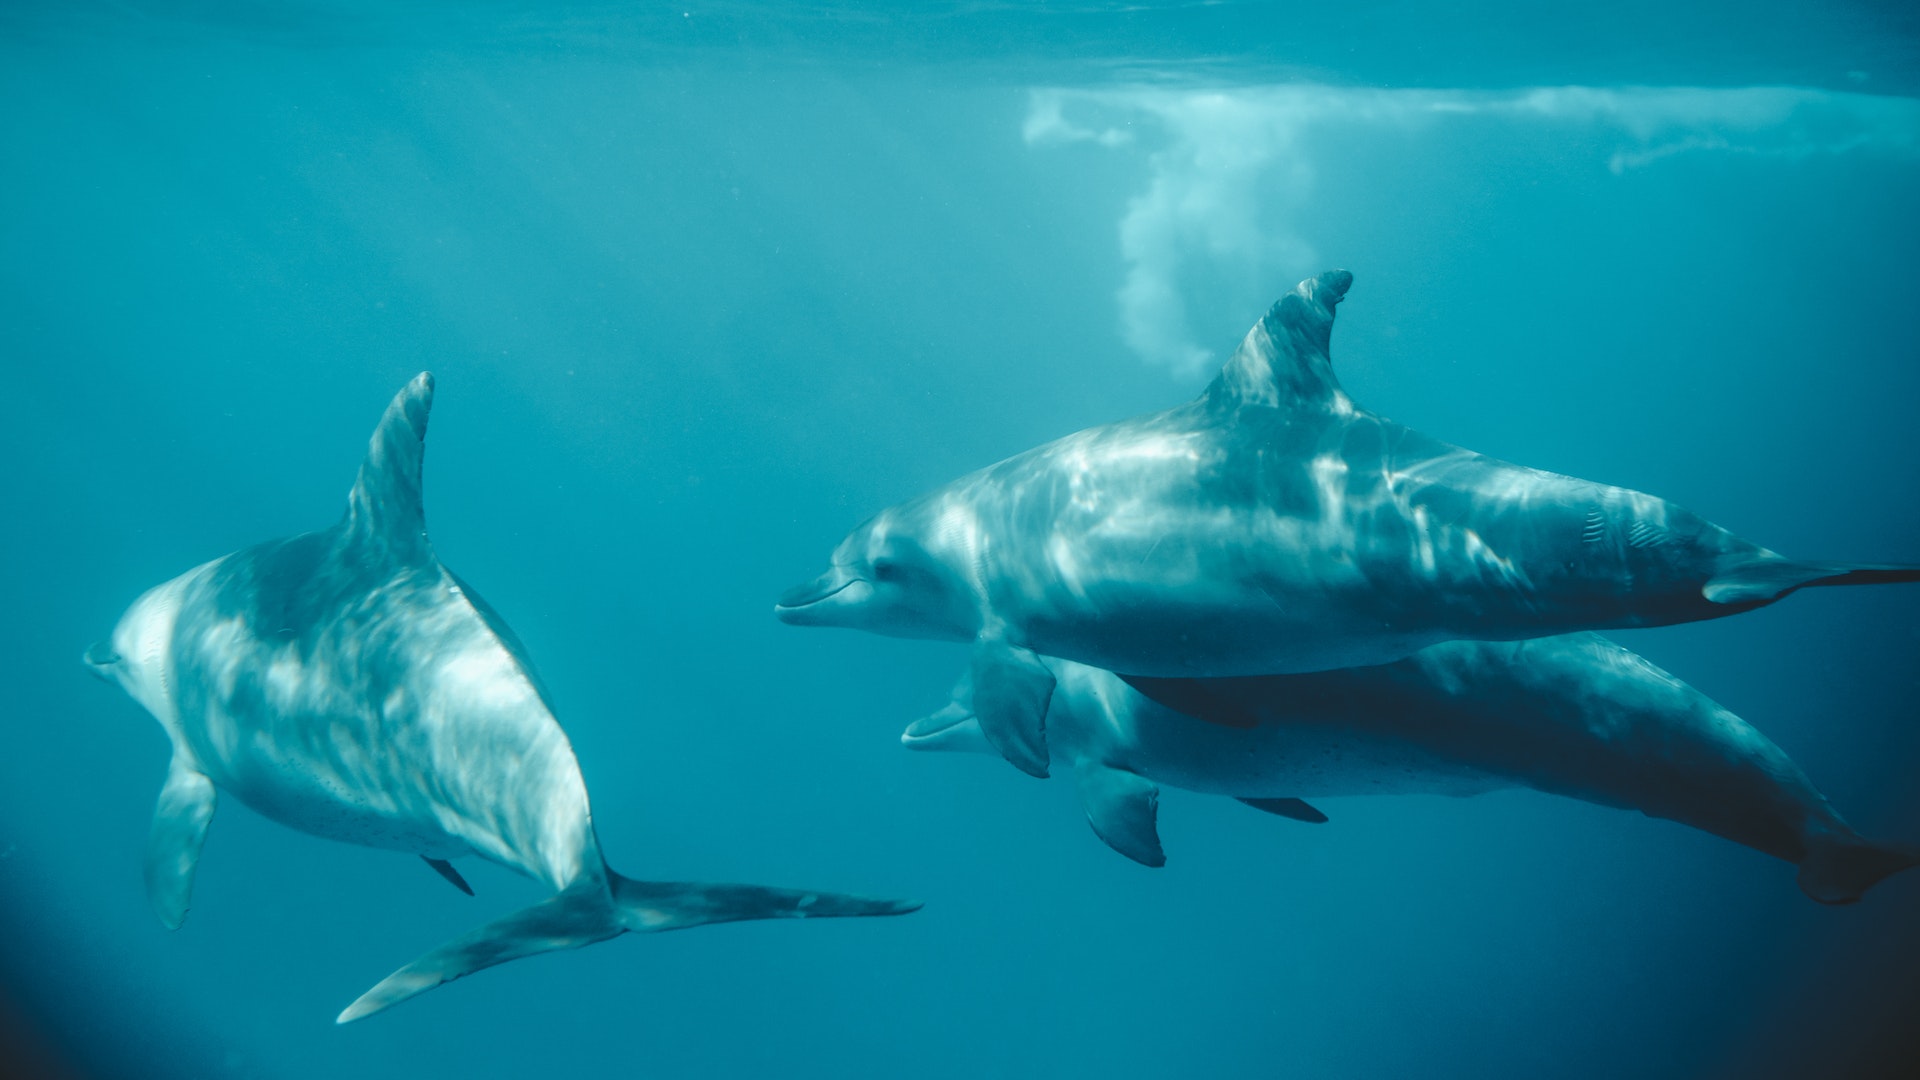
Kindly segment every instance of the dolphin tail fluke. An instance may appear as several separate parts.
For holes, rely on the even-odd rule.
[[[832,893],[751,885],[641,881],[610,874],[614,899],[623,930],[634,932],[657,932],[717,923],[768,919],[882,916],[912,913],[923,905],[918,901],[882,900]]]
[[[1906,565],[1861,565],[1841,564],[1823,567],[1827,575],[1807,583],[1813,586],[1875,585],[1920,582],[1920,566]]]
[[[336,1017],[343,1024],[366,1017],[446,983],[495,965],[540,953],[583,947],[629,932],[655,932],[723,922],[761,919],[894,915],[918,910],[919,902],[874,900],[836,894],[749,886],[634,881],[608,872],[606,878],[586,878],[547,900],[487,924],[432,951],[385,978]]]
[[[1803,892],[1818,902],[1836,905],[1857,902],[1867,890],[1886,877],[1920,864],[1920,847],[1876,844],[1849,833],[1827,835],[1813,843],[1801,862],[1797,880]]]
[[[543,952],[577,948],[614,937],[624,932],[603,880],[586,879],[547,899],[480,927],[429,952],[384,979],[345,1009],[337,1018],[337,1023],[344,1024],[383,1010],[433,988],[491,966]]]
[[[1800,588],[1822,586],[1871,585],[1920,582],[1920,566],[1823,563],[1803,563],[1765,554],[1724,569],[1707,582],[1702,591],[1706,599],[1713,603],[1740,605],[1770,603]]]

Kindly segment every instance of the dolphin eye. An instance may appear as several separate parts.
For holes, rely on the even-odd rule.
[[[895,561],[888,559],[879,559],[874,562],[872,568],[873,576],[876,581],[892,581],[899,580],[903,575],[902,568]]]

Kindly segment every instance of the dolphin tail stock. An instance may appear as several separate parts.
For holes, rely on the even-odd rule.
[[[745,885],[637,881],[607,871],[605,877],[588,876],[545,900],[480,927],[433,950],[385,978],[342,1011],[335,1022],[343,1024],[369,1016],[450,981],[505,962],[541,953],[579,948],[631,932],[657,932],[723,922],[768,919],[901,915],[919,909],[918,901],[875,900],[839,894]]]
[[[1872,585],[1920,582],[1920,565],[1849,564],[1843,563],[1802,563],[1769,554],[1738,562],[1722,570],[1706,583],[1701,592],[1709,602],[1721,604],[1765,604],[1779,599],[1801,587]]]
[[[1797,882],[1806,895],[1822,904],[1841,905],[1857,902],[1867,890],[1889,875],[1920,865],[1920,847],[1875,843],[1846,831],[1827,833],[1809,842],[1807,852],[1800,862]]]

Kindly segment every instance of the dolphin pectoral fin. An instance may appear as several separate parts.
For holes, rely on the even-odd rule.
[[[972,710],[956,701],[936,712],[913,722],[902,732],[901,741],[906,748],[917,751],[962,752],[997,754],[997,750],[987,740]]]
[[[811,918],[896,915],[916,911],[921,905],[911,901],[875,900],[833,893],[739,885],[640,881],[625,879],[609,871],[582,879],[548,899],[494,921],[438,947],[384,979],[341,1012],[335,1022],[344,1024],[366,1017],[453,980],[505,962],[541,953],[583,947],[629,932],[657,932],[722,922],[779,918]]]
[[[169,773],[159,797],[150,830],[144,872],[149,899],[160,919],[170,930],[181,927],[189,907],[195,869],[217,801],[216,789],[209,778],[175,756],[170,764]]]
[[[474,891],[455,867],[448,860],[431,858],[424,855],[420,857],[437,873],[444,879],[468,896],[474,896]]]
[[[1045,720],[1055,683],[1053,675],[1032,651],[1000,643],[984,642],[975,649],[971,670],[973,686],[973,711],[983,735],[1002,756],[1024,772],[1040,779],[1048,776],[1048,754],[1045,736]]]
[[[1091,760],[1082,760],[1076,765],[1075,774],[1077,789],[1090,825],[1101,839],[1120,854],[1149,867],[1162,867],[1166,861],[1157,833],[1158,789],[1152,782],[1132,772],[1107,766]]]
[[[1275,815],[1310,824],[1323,824],[1329,820],[1325,814],[1305,801],[1295,798],[1252,798],[1242,797],[1237,800],[1253,808]]]
[[[1756,605],[1772,602],[1800,588],[1819,586],[1865,585],[1920,582],[1920,566],[1802,563],[1773,556],[1759,556],[1716,573],[1703,587],[1701,592],[1710,603],[1731,605]]]

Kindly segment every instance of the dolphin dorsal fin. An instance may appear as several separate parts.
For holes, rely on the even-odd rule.
[[[1304,281],[1274,304],[1267,314],[1252,328],[1206,393],[1209,401],[1222,406],[1260,405],[1272,407],[1336,407],[1347,402],[1332,371],[1329,348],[1335,308],[1351,286],[1352,275],[1344,270],[1333,270]]]
[[[350,499],[344,526],[349,544],[378,546],[405,563],[430,557],[432,551],[426,534],[422,496],[422,470],[425,438],[434,390],[432,374],[422,371],[392,399],[373,434]]]

